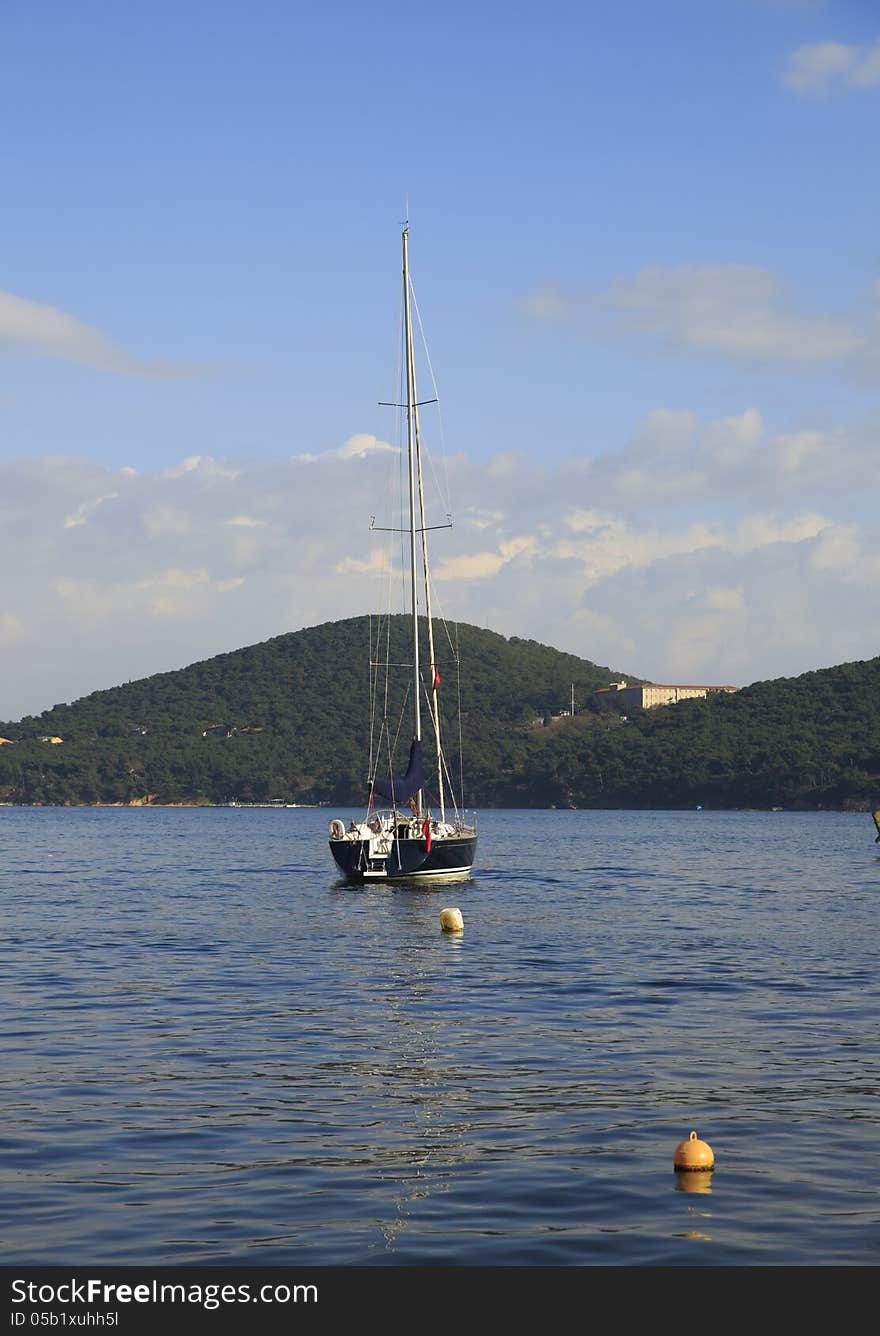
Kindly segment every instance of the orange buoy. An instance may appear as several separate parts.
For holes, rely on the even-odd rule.
[[[674,1156],[674,1167],[676,1171],[711,1171],[714,1167],[714,1154],[711,1147],[704,1141],[698,1139],[696,1131],[691,1131],[689,1137],[677,1146]]]
[[[448,932],[459,933],[463,932],[463,920],[460,908],[443,908],[440,913],[440,921],[442,929]]]

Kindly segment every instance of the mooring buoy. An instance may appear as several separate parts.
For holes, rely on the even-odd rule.
[[[711,1171],[714,1167],[714,1154],[711,1147],[704,1141],[698,1138],[696,1131],[691,1131],[689,1137],[678,1145],[674,1154],[674,1167],[676,1171]]]
[[[440,923],[443,931],[458,933],[463,932],[463,919],[460,909],[452,907],[450,908],[445,908],[440,911]]]

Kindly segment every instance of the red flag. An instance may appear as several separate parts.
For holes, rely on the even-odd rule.
[[[435,668],[434,677],[433,690],[436,691],[439,686],[441,681],[439,672]]]

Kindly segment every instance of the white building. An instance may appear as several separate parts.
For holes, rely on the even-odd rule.
[[[598,689],[597,694],[615,693],[615,697],[630,706],[639,706],[646,709],[678,702],[686,699],[703,698],[715,692],[733,693],[739,689],[733,685],[677,685],[649,683],[632,686],[623,681],[611,684],[606,688]]]

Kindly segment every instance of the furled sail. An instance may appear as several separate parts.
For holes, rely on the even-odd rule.
[[[373,784],[373,794],[397,802],[405,802],[416,795],[424,785],[424,774],[420,739],[413,739],[411,746],[408,767],[405,775],[399,779],[376,779]]]

